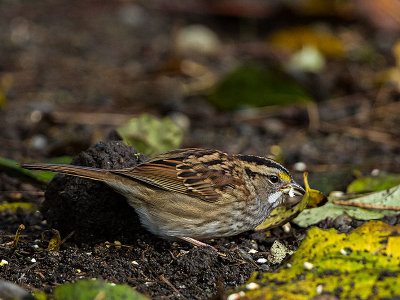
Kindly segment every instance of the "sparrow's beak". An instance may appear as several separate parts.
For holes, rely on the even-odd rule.
[[[281,191],[282,191],[290,197],[286,200],[285,206],[289,207],[296,204],[301,201],[305,193],[305,191],[303,187],[298,184],[294,181],[292,181],[292,182],[282,188]]]
[[[289,195],[289,197],[302,196],[306,193],[305,192],[304,188],[292,180],[292,182],[282,188],[281,190],[285,193]]]

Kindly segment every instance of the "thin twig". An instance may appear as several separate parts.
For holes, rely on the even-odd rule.
[[[339,205],[356,207],[363,208],[372,209],[385,210],[400,211],[400,206],[388,206],[375,204],[363,203],[353,202],[341,200],[333,200],[333,203]]]
[[[31,265],[21,270],[21,272],[25,273],[26,272],[34,267],[36,267],[39,263],[40,262],[35,262],[37,263],[34,263]]]
[[[164,275],[159,275],[159,278],[171,288],[171,289],[182,297],[185,298],[176,287],[169,282],[168,279],[165,278]]]

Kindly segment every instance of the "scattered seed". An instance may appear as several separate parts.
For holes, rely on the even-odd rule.
[[[311,270],[314,266],[312,263],[308,262],[304,262],[304,268],[308,270]]]
[[[245,296],[245,294],[242,290],[241,292],[232,294],[227,297],[227,300],[236,300],[240,299],[240,298]]]
[[[259,284],[255,283],[256,282],[252,282],[246,285],[246,287],[247,289],[252,290],[259,288]]]
[[[0,266],[3,266],[8,264],[8,261],[7,261],[3,259],[2,259],[0,263]]]

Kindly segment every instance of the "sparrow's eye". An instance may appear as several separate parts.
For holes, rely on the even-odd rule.
[[[269,180],[273,183],[278,183],[279,181],[279,177],[275,175],[272,175],[268,176]]]

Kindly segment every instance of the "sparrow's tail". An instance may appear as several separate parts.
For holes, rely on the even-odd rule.
[[[113,174],[108,171],[109,170],[87,167],[70,165],[56,164],[22,164],[21,166],[26,169],[47,171],[56,172],[70,175],[100,181],[106,182],[111,180],[118,175]]]

